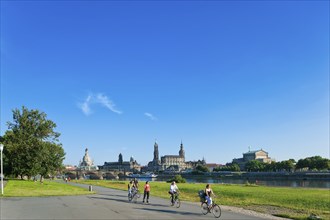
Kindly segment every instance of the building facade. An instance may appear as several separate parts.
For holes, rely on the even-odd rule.
[[[116,162],[104,162],[104,165],[100,166],[99,167],[100,170],[105,171],[116,171],[133,172],[139,172],[141,168],[140,164],[138,164],[136,160],[135,161],[133,157],[130,157],[130,161],[124,161],[123,158],[122,154],[120,153],[118,157],[118,161]]]
[[[237,158],[233,159],[232,163],[237,163],[240,167],[241,170],[244,170],[245,168],[245,164],[250,161],[253,160],[257,160],[264,163],[270,163],[275,160],[270,158],[268,155],[268,152],[267,152],[262,149],[259,150],[251,151],[250,150],[246,153],[243,153],[243,158]]]
[[[181,171],[191,167],[191,163],[186,163],[185,160],[185,153],[184,148],[182,143],[181,141],[179,153],[178,155],[166,155],[162,156],[159,160],[159,151],[157,142],[155,142],[154,147],[154,156],[153,160],[148,163],[147,168],[148,171],[156,172],[161,171]]]

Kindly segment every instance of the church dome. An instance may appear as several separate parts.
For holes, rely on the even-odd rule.
[[[93,165],[93,161],[92,160],[88,154],[88,148],[85,149],[85,154],[81,163],[81,166],[91,166]]]

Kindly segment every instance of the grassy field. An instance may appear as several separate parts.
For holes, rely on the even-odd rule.
[[[38,180],[37,182],[24,180],[9,180],[4,190],[4,197],[18,197],[41,196],[54,196],[73,195],[92,194],[96,192],[90,192],[86,189],[80,188],[82,187],[77,187],[52,181],[44,181],[42,185]]]
[[[294,219],[307,219],[308,216],[313,213],[325,219],[330,219],[330,191],[326,189],[295,188],[277,187],[271,187],[248,185],[240,185],[212,184],[211,186],[214,192],[217,196],[216,200],[220,205],[224,205],[240,207],[256,211]],[[181,192],[180,197],[182,200],[187,201],[198,202],[199,198],[197,192],[205,187],[205,184],[193,183],[179,183],[178,186]],[[80,181],[80,183],[95,185],[124,190],[127,190],[127,181],[85,180]],[[163,182],[150,182],[151,190],[151,195],[169,199],[168,189],[169,191],[169,183]],[[145,182],[140,182],[140,188],[142,188]]]

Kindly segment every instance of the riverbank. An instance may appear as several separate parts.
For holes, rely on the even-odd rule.
[[[197,174],[186,173],[182,173],[181,175],[186,178],[190,178],[196,176],[209,176],[217,178],[232,178],[248,180],[250,179],[269,180],[315,180],[330,181],[330,174],[329,170],[324,172],[215,172],[203,173],[196,175]],[[159,176],[165,176],[170,175],[172,174],[162,174]]]
[[[263,186],[288,187],[316,188],[330,189],[330,172],[299,172],[294,173],[284,172],[243,172],[215,172],[217,173],[193,174],[189,173],[185,173],[179,174],[183,177],[190,183],[203,183],[236,184],[244,184],[248,183]],[[157,178],[151,179],[158,181],[165,181],[172,178],[176,174],[159,174]]]
[[[216,184],[211,184],[214,191],[218,196],[215,200],[222,205],[231,206],[273,215],[273,216],[284,217],[294,219],[306,219],[313,213],[325,219],[330,219],[330,211],[329,191],[318,189],[305,189],[278,187],[270,187],[250,185],[238,185]],[[181,193],[180,197],[183,201],[198,202],[199,198],[197,192],[205,187],[205,184],[199,183],[180,183],[179,186]],[[116,181],[94,180],[80,180],[79,183],[102,186],[116,189],[127,190],[127,181]],[[158,182],[150,181],[152,195],[164,198],[168,198],[168,193],[169,183],[163,182]],[[140,181],[141,186],[143,186],[144,182]]]

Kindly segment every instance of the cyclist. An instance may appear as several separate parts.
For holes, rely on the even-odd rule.
[[[207,201],[209,209],[210,208],[212,204],[212,195],[215,196],[215,193],[214,195],[212,188],[211,190],[210,184],[207,184],[204,193],[205,191],[205,198]]]
[[[133,183],[131,180],[128,184],[128,196],[130,196],[132,192]]]
[[[137,191],[138,189],[139,184],[137,179],[135,178],[134,178],[133,182],[133,186]]]
[[[170,186],[170,189],[169,194],[171,194],[171,201],[173,207],[174,204],[174,197],[179,191],[178,187],[177,186],[175,181],[173,181]]]

